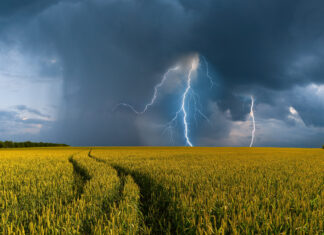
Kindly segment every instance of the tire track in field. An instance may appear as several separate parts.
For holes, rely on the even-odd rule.
[[[115,206],[119,207],[120,202],[123,198],[124,187],[125,185],[126,179],[126,175],[118,171],[117,172],[117,176],[119,177],[120,181],[119,188],[118,186],[117,193],[117,197],[112,201],[117,205]],[[92,151],[90,148],[88,155],[91,158],[96,161],[100,163],[107,163],[107,161],[103,159],[98,158],[92,155],[91,152]],[[102,206],[105,208],[108,208],[108,206],[106,205]],[[109,214],[109,211],[106,212]],[[111,201],[110,204],[112,203]]]
[[[90,158],[100,163],[102,163],[106,164],[116,170],[118,176],[120,181],[119,186],[117,190],[117,197],[114,198],[113,201],[106,202],[106,204],[112,205],[110,204],[115,203],[117,208],[119,208],[119,205],[122,200],[124,196],[124,191],[126,180],[127,173],[126,175],[123,171],[119,171],[105,160],[103,159],[98,158],[90,153],[92,151],[90,148],[88,155]],[[107,205],[103,205],[103,209],[104,207],[106,212],[109,216],[110,209],[109,211],[109,206]],[[105,202],[103,203],[105,204]]]
[[[73,172],[74,184],[73,189],[75,192],[75,200],[80,199],[83,193],[84,193],[84,189],[87,182],[91,180],[91,177],[87,169],[75,160],[73,158],[74,154],[69,158],[69,162],[73,165]],[[82,221],[80,229],[80,234],[92,234],[90,220],[86,219],[82,219]]]
[[[192,234],[189,230],[184,231],[185,224],[182,219],[183,215],[176,205],[176,202],[172,201],[170,192],[157,182],[148,175],[144,173],[138,171],[134,171],[121,166],[116,164],[111,164],[111,166],[119,172],[124,175],[129,175],[133,178],[135,183],[139,186],[140,190],[140,209],[144,217],[144,222],[145,226],[150,228],[152,234]]]
[[[108,164],[109,165],[116,170],[121,182],[119,189],[120,201],[122,198],[126,176],[130,175],[138,186],[140,190],[140,210],[144,217],[144,226],[151,228],[151,234],[193,234],[195,233],[189,230],[184,230],[185,226],[185,222],[183,220],[183,214],[178,208],[175,202],[171,200],[171,193],[147,174],[137,171],[132,170],[117,164],[108,163],[106,160],[98,158],[92,155],[90,149],[88,156],[93,159],[99,162]]]
[[[88,155],[88,156],[98,162],[102,163],[106,163],[106,160],[98,158],[92,155],[91,156],[91,151],[92,151],[90,148]]]
[[[69,162],[73,165],[73,174],[74,182],[73,189],[75,192],[75,199],[79,199],[83,193],[84,191],[85,184],[91,179],[91,177],[86,168],[85,168],[75,160],[73,158],[74,155],[73,155],[69,158]]]

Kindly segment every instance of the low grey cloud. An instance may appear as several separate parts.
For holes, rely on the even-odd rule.
[[[50,139],[54,140],[54,138],[48,138],[41,130],[46,129],[52,128],[52,122],[46,118],[37,110],[31,109],[29,110],[31,114],[36,114],[36,117],[32,118],[27,118],[25,111],[29,108],[21,106],[23,107],[16,108],[9,110],[0,110],[0,122],[1,140],[13,140],[17,141],[32,140],[39,140],[41,134],[46,136],[41,137],[43,138]]]
[[[16,105],[18,106],[13,107],[17,110],[21,112],[25,111],[31,114],[33,114],[40,117],[47,118],[51,118],[49,117],[51,116],[44,114],[38,110],[33,108],[28,107],[25,105]]]

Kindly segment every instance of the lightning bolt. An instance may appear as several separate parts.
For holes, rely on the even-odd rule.
[[[149,103],[147,103],[142,111],[140,111],[136,110],[133,106],[127,103],[121,103],[117,104],[113,110],[115,110],[122,106],[126,107],[133,111],[135,114],[140,115],[145,113],[149,108],[151,106],[154,104],[157,98],[159,89],[162,87],[167,79],[170,72],[177,71],[179,68],[179,66],[177,66],[167,70],[167,71],[163,76],[162,80],[157,84],[154,87],[154,92],[152,97]]]
[[[186,108],[186,105],[188,97],[191,93],[191,95],[195,95],[195,93],[192,89],[191,87],[192,75],[193,71],[196,71],[198,67],[199,63],[199,59],[195,57],[192,61],[190,70],[187,77],[186,86],[185,90],[182,96],[180,109],[176,112],[175,116],[172,118],[170,122],[166,124],[166,128],[170,129],[175,121],[177,120],[180,113],[182,113],[183,116],[184,134],[185,139],[188,146],[193,147],[193,145],[190,139],[189,134],[189,123],[187,119],[188,117],[188,112]],[[208,119],[200,110],[196,108],[195,104],[195,109],[200,115],[208,120]],[[195,103],[196,105],[196,101],[195,96],[193,96]]]
[[[209,71],[209,66],[207,61],[205,57],[204,56],[200,56],[202,57],[206,67],[206,75],[210,82],[210,88],[213,88],[214,84],[214,81],[212,77],[210,76]]]
[[[250,146],[248,147],[252,147],[254,142],[255,132],[255,128],[256,130],[255,125],[254,110],[253,111],[254,105],[254,99],[252,95],[251,98],[251,103],[250,112],[250,116],[252,119],[253,129],[252,127],[251,139]]]
[[[173,142],[173,137],[172,130],[176,127],[177,121],[181,120],[183,124],[184,130],[184,138],[186,142],[186,145],[192,147],[193,145],[189,136],[190,132],[189,130],[190,126],[189,120],[189,111],[188,109],[192,103],[194,111],[194,117],[196,121],[196,115],[199,115],[210,123],[210,122],[206,115],[199,109],[200,105],[200,98],[198,94],[192,89],[192,76],[194,71],[196,71],[199,66],[199,58],[200,57],[196,56],[192,59],[190,68],[187,76],[186,77],[185,88],[182,94],[181,99],[180,106],[177,111],[169,122],[164,125],[164,129],[163,133],[166,131],[170,131],[170,137]],[[139,111],[131,105],[127,103],[121,103],[117,104],[114,110],[119,107],[123,106],[128,108],[136,114],[141,115],[145,113],[150,107],[154,105],[158,96],[159,89],[163,86],[167,79],[170,72],[173,72],[181,68],[178,66],[171,68],[164,74],[162,79],[159,83],[155,85],[153,95],[150,101],[145,105],[143,110]],[[214,83],[212,78],[209,74],[207,61],[204,59],[206,64],[207,76],[210,80],[212,88]]]
[[[188,75],[187,80],[187,85],[185,91],[183,95],[182,100],[181,110],[183,114],[184,132],[185,138],[188,145],[192,147],[193,146],[188,135],[188,124],[187,117],[188,115],[185,106],[187,97],[189,92],[191,88],[192,72],[197,69],[197,62],[198,61],[194,60],[192,62],[191,68]]]

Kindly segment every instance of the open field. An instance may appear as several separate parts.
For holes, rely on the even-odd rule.
[[[250,148],[120,148],[86,148],[45,148],[0,150],[0,233],[5,234],[165,234],[277,234],[281,233],[292,234],[324,234],[324,150],[320,149]]]

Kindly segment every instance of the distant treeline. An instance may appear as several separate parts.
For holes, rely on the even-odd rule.
[[[22,142],[4,141],[0,141],[0,148],[17,148],[34,147],[65,147],[69,145],[63,144],[52,143],[36,142],[29,142],[31,141]]]

